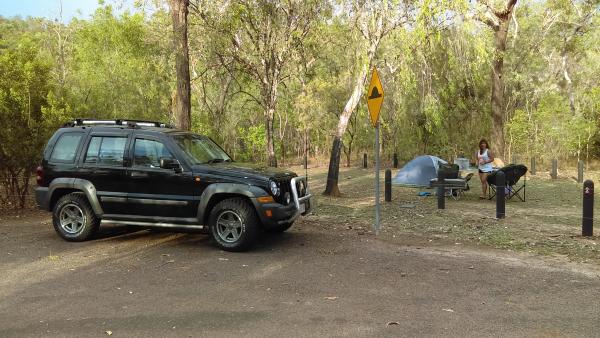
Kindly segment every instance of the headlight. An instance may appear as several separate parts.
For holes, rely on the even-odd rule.
[[[279,196],[280,192],[280,190],[276,182],[275,181],[271,181],[270,183],[270,187],[271,193],[275,196]]]

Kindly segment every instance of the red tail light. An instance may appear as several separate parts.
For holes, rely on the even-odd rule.
[[[36,170],[36,179],[38,186],[44,186],[44,171],[42,166],[38,166]]]

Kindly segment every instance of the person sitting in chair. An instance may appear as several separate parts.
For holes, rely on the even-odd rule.
[[[487,140],[481,139],[479,143],[479,149],[476,155],[476,162],[478,166],[479,176],[481,182],[482,190],[482,194],[479,199],[487,199],[488,187],[487,179],[488,175],[492,172],[492,163],[494,159],[493,155],[489,148]]]

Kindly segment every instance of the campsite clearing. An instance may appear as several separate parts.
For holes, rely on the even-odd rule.
[[[382,204],[382,238],[394,241],[406,241],[406,234],[431,245],[437,243],[476,246],[482,245],[502,249],[514,250],[558,257],[563,256],[573,261],[600,264],[600,237],[581,238],[581,207],[582,185],[575,182],[570,172],[563,172],[563,177],[552,181],[547,172],[539,172],[535,176],[527,175],[527,201],[523,202],[513,199],[506,204],[507,218],[499,221],[495,219],[495,201],[479,200],[480,184],[476,175],[470,182],[471,190],[459,201],[447,199],[446,210],[437,210],[436,196],[419,197],[417,192],[433,190],[392,186],[392,202]],[[374,176],[373,169],[345,168],[341,170],[339,186],[343,196],[339,198],[320,197],[326,178],[326,168],[316,168],[309,172],[311,187],[318,197],[317,207],[308,220],[324,228],[355,233],[359,235],[372,232],[374,189],[371,183]],[[590,179],[598,178],[598,173],[589,173]],[[594,213],[598,216],[598,202]]]
[[[582,185],[575,183],[576,171],[563,171],[558,180],[551,180],[548,172],[539,172],[534,176],[527,174],[527,202],[512,199],[506,203],[506,219],[499,221],[495,219],[495,201],[479,200],[480,184],[477,175],[470,180],[471,189],[458,201],[447,198],[445,210],[438,210],[434,189],[392,187],[392,203],[382,202],[382,231],[378,238],[404,245],[458,245],[476,248],[480,246],[552,256],[577,262],[589,262],[600,266],[600,239],[597,235],[590,238],[581,238],[581,209]],[[339,186],[342,196],[335,198],[322,196],[326,182],[327,166],[308,169],[309,183],[315,199],[315,207],[313,213],[307,216],[303,224],[309,224],[324,231],[331,231],[344,236],[355,236],[372,235],[374,212],[374,173],[372,168],[341,168]],[[9,212],[0,217],[7,221],[14,217],[26,217],[31,211],[25,210],[17,213]],[[586,172],[586,177],[598,182],[600,178],[600,172]],[[417,195],[422,191],[428,191],[433,195],[424,197]],[[292,166],[293,171],[303,174],[305,169]],[[595,206],[595,214],[600,215],[599,202]],[[600,234],[600,225],[597,225],[596,234]],[[383,195],[383,176],[382,172],[381,190]],[[398,170],[392,170],[393,177]]]
[[[459,201],[448,200],[444,211],[436,211],[435,197],[418,197],[415,189],[395,189],[393,203],[382,204],[383,232],[377,237],[372,233],[373,203],[372,170],[343,169],[340,184],[344,197],[332,199],[321,197],[327,169],[319,168],[308,171],[317,202],[314,215],[300,219],[287,233],[263,238],[253,250],[242,254],[219,251],[204,234],[159,232],[113,225],[101,228],[97,239],[80,243],[65,242],[54,234],[49,215],[38,211],[0,216],[0,245],[3,257],[0,267],[6,276],[0,282],[0,333],[1,337],[48,336],[106,336],[108,331],[117,336],[247,336],[251,337],[310,336],[494,336],[593,336],[597,331],[597,305],[590,301],[600,289],[600,261],[594,240],[580,239],[578,216],[580,187],[569,180],[551,181],[537,178],[530,181],[528,202],[509,202],[507,218],[499,223],[493,219],[493,201],[479,201],[475,190]],[[505,249],[534,252],[509,252]],[[570,262],[560,253],[577,262]]]

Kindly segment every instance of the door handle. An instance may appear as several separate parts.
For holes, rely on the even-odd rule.
[[[131,172],[130,176],[133,178],[149,177],[148,176],[148,174],[143,172]]]

